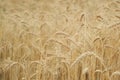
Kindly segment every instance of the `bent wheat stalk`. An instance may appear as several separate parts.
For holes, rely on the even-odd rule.
[[[87,56],[93,56],[99,60],[104,67],[105,68],[106,67],[104,63],[103,59],[102,59],[97,55],[93,52],[87,52],[83,53],[72,63],[70,67],[72,67],[76,64],[80,62],[80,60],[86,57]]]

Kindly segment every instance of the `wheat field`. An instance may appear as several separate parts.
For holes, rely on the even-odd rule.
[[[120,80],[120,0],[0,0],[0,80]]]

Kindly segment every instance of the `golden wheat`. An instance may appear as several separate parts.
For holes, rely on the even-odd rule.
[[[120,0],[0,0],[0,80],[120,80]]]

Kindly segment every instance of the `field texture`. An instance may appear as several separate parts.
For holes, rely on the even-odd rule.
[[[0,80],[120,80],[120,0],[0,0]]]

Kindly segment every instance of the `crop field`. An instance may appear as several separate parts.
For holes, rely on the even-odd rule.
[[[120,80],[120,0],[0,0],[0,80]]]

